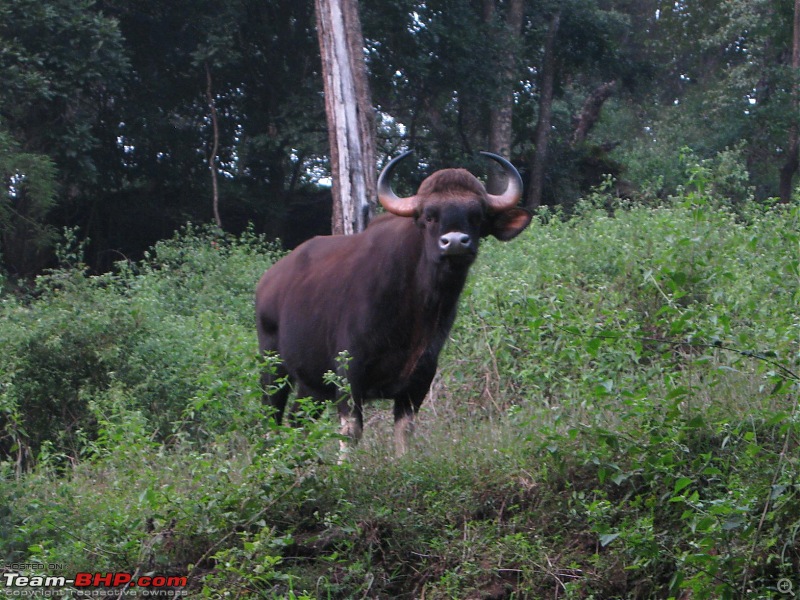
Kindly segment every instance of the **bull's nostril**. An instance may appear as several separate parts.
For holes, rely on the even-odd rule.
[[[462,232],[450,232],[441,236],[439,242],[440,248],[445,255],[465,254],[471,251],[472,246],[470,236]]]

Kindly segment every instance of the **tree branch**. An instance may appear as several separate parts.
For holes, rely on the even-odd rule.
[[[217,158],[219,146],[219,131],[217,111],[212,90],[212,78],[210,66],[207,61],[205,64],[207,88],[206,89],[206,96],[210,112],[213,132],[213,142],[211,151],[208,160],[208,164],[211,175],[212,183],[212,203],[215,222],[218,228],[222,229],[222,223],[219,211],[219,196],[218,185]]]

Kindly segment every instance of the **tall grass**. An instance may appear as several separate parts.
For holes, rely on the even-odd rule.
[[[114,571],[188,575],[190,596],[365,598],[766,598],[776,595],[781,580],[800,585],[800,485],[798,481],[798,377],[800,357],[800,210],[797,206],[730,210],[695,180],[680,197],[661,207],[624,206],[609,211],[609,199],[599,195],[584,202],[570,219],[544,211],[524,235],[508,244],[485,242],[473,271],[433,389],[422,410],[413,451],[400,460],[391,457],[388,403],[377,402],[368,409],[365,440],[346,465],[336,465],[333,419],[309,420],[297,429],[275,427],[260,401],[251,293],[258,276],[280,253],[253,235],[232,240],[192,228],[155,248],[147,260],[101,277],[87,277],[75,251],[62,253],[69,264],[43,279],[29,298],[3,295],[0,368],[0,556],[8,563],[63,565],[62,572]]]

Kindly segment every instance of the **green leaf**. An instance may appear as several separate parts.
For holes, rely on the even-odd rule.
[[[702,416],[696,416],[687,423],[687,427],[695,429],[705,427],[705,421]]]
[[[686,477],[680,477],[675,483],[673,493],[677,495],[683,490],[693,483],[693,479]]]
[[[709,531],[717,522],[715,518],[710,516],[707,516],[700,519],[693,525],[692,530],[694,532],[702,532]]]
[[[688,389],[682,386],[678,387],[674,388],[668,392],[665,398],[667,400],[671,400],[677,398],[685,397],[688,393]]]
[[[629,479],[631,474],[623,472],[619,472],[610,479],[617,485],[621,485],[624,482]]]

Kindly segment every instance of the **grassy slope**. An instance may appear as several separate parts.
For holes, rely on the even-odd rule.
[[[797,384],[798,354],[799,349],[798,210],[734,215],[691,194],[670,208],[619,210],[614,219],[588,205],[569,223],[551,219],[508,244],[490,243],[482,250],[431,397],[422,409],[415,450],[401,460],[389,457],[390,414],[381,402],[368,409],[366,439],[347,465],[335,466],[335,435],[326,419],[296,430],[265,430],[255,374],[250,308],[251,286],[272,255],[251,238],[230,245],[195,233],[158,247],[148,265],[96,281],[69,270],[43,282],[42,296],[27,307],[7,297],[2,306],[7,324],[0,337],[8,351],[0,361],[4,477],[0,484],[0,557],[19,562],[63,563],[67,572],[91,570],[189,574],[192,596],[366,598],[565,598],[770,597],[782,576],[800,583]]]

